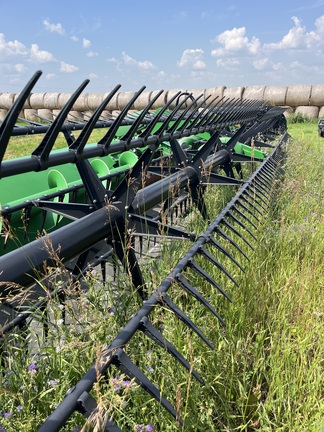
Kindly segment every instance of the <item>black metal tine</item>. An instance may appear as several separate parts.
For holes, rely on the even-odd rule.
[[[200,376],[191,366],[189,363],[175,347],[172,343],[165,338],[153,325],[147,317],[143,317],[140,322],[140,326],[139,329],[153,341],[166,350],[195,377],[198,382],[202,384],[204,383],[203,379]]]
[[[233,246],[249,261],[250,261],[249,257],[246,254],[238,245],[237,243],[233,241],[231,237],[226,234],[218,225],[215,230],[216,234],[217,233],[226,240]]]
[[[222,253],[230,259],[233,263],[237,265],[242,272],[245,272],[244,268],[241,265],[228,251],[228,250],[223,247],[213,236],[209,236],[207,240],[208,244],[209,243],[216,248]]]
[[[205,161],[215,144],[219,142],[219,131],[216,131],[203,146],[197,153],[192,160],[192,164],[195,166],[198,166]]]
[[[192,108],[195,104],[197,107],[197,101],[201,98],[203,97],[202,93],[198,98],[194,99],[192,103],[187,107],[175,122],[172,126],[168,132],[169,133],[172,135],[177,129],[181,130],[181,126],[179,129],[178,127],[181,122]],[[192,115],[188,117],[190,118],[188,119],[193,118],[193,112]],[[192,92],[189,96],[190,99],[192,96]],[[187,98],[184,100],[186,101],[189,99]]]
[[[98,121],[101,114],[109,102],[117,92],[120,89],[121,85],[117,85],[107,96],[95,111],[85,125],[77,139],[68,147],[72,150],[76,150],[78,154],[81,154],[94,128],[97,121]]]
[[[245,224],[241,223],[243,222],[235,216],[231,211],[229,211],[227,212],[227,216],[228,216],[240,226],[244,229],[250,234],[253,239],[257,241],[257,240],[256,236],[252,233],[250,229],[247,228]]]
[[[251,221],[251,219],[246,216],[242,211],[237,208],[236,204],[235,203],[232,207],[232,209],[236,211],[243,219],[250,223],[253,227],[254,228],[257,230],[258,229],[256,225]]]
[[[38,147],[32,152],[32,156],[37,157],[42,165],[46,163],[49,155],[55,143],[57,137],[61,130],[61,128],[71,109],[73,105],[77,99],[89,82],[89,80],[85,80],[72,95],[59,114],[52,123],[48,129],[44,137]]]
[[[228,228],[239,237],[253,250],[254,250],[254,248],[245,237],[224,218],[223,218],[221,222],[224,225]]]
[[[163,89],[156,94],[156,95],[142,111],[138,116],[128,131],[121,139],[121,141],[125,141],[129,142],[133,137],[137,131],[138,128],[145,116],[149,110],[153,105],[158,98],[163,93]]]
[[[254,183],[250,183],[248,186],[247,190],[250,190],[254,197],[255,200],[255,197],[259,199],[264,205],[265,206],[261,206],[260,202],[257,203],[266,211],[268,207],[268,204],[266,199],[264,196],[264,194],[261,195],[258,190],[255,186]]]
[[[228,295],[212,277],[205,271],[199,265],[192,257],[188,262],[188,266],[194,271],[205,279],[212,285],[225,297],[231,302],[232,302],[231,298]]]
[[[134,199],[138,189],[142,186],[143,182],[143,178],[147,170],[152,159],[154,154],[153,145],[145,150],[142,154],[138,160],[129,172],[119,184],[113,193],[114,200],[125,200],[125,206],[130,205]]]
[[[191,132],[195,129],[199,129],[200,125],[203,120],[205,120],[206,114],[207,116],[211,113],[209,113],[209,109],[214,103],[217,99],[219,99],[218,101],[217,102],[215,106],[217,106],[224,98],[220,99],[219,98],[219,96],[216,96],[200,111],[189,127],[189,131]],[[200,107],[198,108],[201,108],[204,103],[212,96],[210,95],[202,102]],[[182,130],[186,130],[183,126]],[[187,125],[184,126],[187,127]]]
[[[239,285],[235,279],[232,276],[226,269],[226,268],[219,263],[203,246],[201,246],[198,252],[207,259],[213,264],[227,276],[238,288],[239,286]]]
[[[247,204],[253,208],[256,212],[262,216],[262,212],[256,207],[256,201],[252,199],[252,202],[250,201],[242,194],[240,197],[240,200],[236,202],[243,201],[247,203]],[[250,198],[252,198],[249,195],[247,196]]]
[[[178,308],[178,307],[171,299],[166,293],[161,293],[160,303],[166,306],[183,322],[201,338],[211,349],[215,349],[214,348],[213,344],[209,341],[203,333],[193,322],[183,311]]]
[[[156,131],[154,135],[158,135],[160,137],[166,132],[170,122],[172,121],[176,114],[180,109],[181,107],[189,97],[188,95],[180,104],[176,105],[174,109],[167,115],[167,117],[158,130]]]
[[[144,138],[144,142],[151,133],[158,122],[163,115],[164,113],[172,103],[181,93],[179,90],[171,99],[170,98],[167,102],[158,112],[151,122],[143,132],[143,133],[139,135],[139,138]],[[156,134],[155,132],[154,135]]]
[[[191,295],[209,310],[219,321],[222,325],[226,325],[224,321],[221,317],[206,299],[198,292],[197,288],[192,286],[184,276],[180,273],[178,273],[175,278],[177,283]]]
[[[244,210],[245,211],[249,214],[258,222],[261,220],[246,206],[246,205],[242,203],[242,200],[240,196],[240,199],[236,201],[235,205],[233,207],[237,209],[237,205],[241,206]],[[249,219],[251,223],[252,223],[250,219]]]
[[[140,267],[136,257],[135,252],[131,247],[128,247],[126,251],[125,251],[123,246],[120,240],[115,240],[114,247],[115,245],[115,251],[118,258],[123,265],[125,270],[126,270],[127,274],[130,274],[133,285],[143,301],[147,299],[147,289],[145,281]],[[127,244],[131,244],[130,238],[128,235]]]
[[[255,179],[252,183],[253,187],[261,193],[265,195],[264,196],[269,198],[271,191],[271,189],[267,188],[266,188]]]
[[[200,103],[196,105],[196,107],[193,111],[191,116],[188,116],[188,117],[180,127],[178,130],[184,131],[187,127],[190,122],[192,122],[191,124],[194,124],[195,120],[196,121],[200,114],[199,111],[201,108],[211,96],[210,94],[207,98],[203,99]],[[199,98],[197,98],[196,101],[197,102]],[[212,99],[215,100],[216,98]],[[197,114],[198,112],[198,116]],[[190,126],[191,129],[191,125]]]
[[[188,162],[188,157],[180,145],[178,141],[174,138],[170,139],[170,143],[174,159],[178,167],[181,168],[187,166]]]
[[[266,211],[266,207],[263,204],[265,204],[263,200],[264,199],[261,199],[259,195],[253,190],[251,190],[251,192],[247,189],[245,189],[243,193],[245,194],[255,203],[265,211]],[[258,199],[261,200],[262,204],[261,204],[256,198],[260,198]],[[251,187],[249,184],[249,189],[251,189]]]
[[[41,71],[37,71],[30,80],[21,92],[16,100],[8,112],[5,118],[0,126],[0,165],[3,160],[4,156],[16,122],[23,107],[32,89],[40,77],[42,73]]]
[[[254,183],[260,184],[258,185],[263,188],[269,195],[271,194],[271,190],[273,185],[273,180],[269,180],[264,177],[261,177],[262,174],[260,174],[260,178],[256,179],[254,179]]]
[[[196,235],[177,227],[170,225],[142,216],[138,215],[134,213],[129,213],[128,215],[131,221],[135,223],[137,228],[136,233],[140,233],[145,234],[148,228],[150,234],[156,234],[162,231],[168,236],[173,236],[181,238],[189,239],[192,241],[196,241]],[[145,227],[146,229],[141,228]]]
[[[76,410],[80,413],[85,417],[88,418],[97,413],[98,411],[98,406],[96,401],[88,392],[84,391],[80,396],[77,401],[77,405]],[[110,420],[106,420],[103,426],[102,432],[123,432],[115,423]]]
[[[99,140],[98,145],[99,145],[103,146],[107,151],[112,141],[115,137],[116,133],[118,129],[121,125],[123,121],[129,110],[136,100],[145,89],[147,87],[143,86],[142,86],[139,91],[138,90],[135,94],[121,111],[111,126],[108,131],[104,136],[104,137]]]
[[[134,379],[142,388],[152,396],[182,425],[183,421],[176,411],[174,407],[161,395],[159,391],[154,385],[140,369],[135,365],[124,351],[120,347],[116,352],[113,362],[119,369],[129,377]]]

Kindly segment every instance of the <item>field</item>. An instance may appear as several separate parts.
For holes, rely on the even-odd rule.
[[[93,392],[101,408],[93,424],[85,424],[82,415],[75,415],[62,431],[100,431],[105,411],[110,413],[123,431],[237,431],[324,432],[324,236],[324,138],[318,138],[316,123],[289,124],[288,131],[293,138],[288,144],[284,181],[277,185],[266,217],[259,221],[253,244],[254,251],[245,248],[250,261],[237,257],[245,268],[245,273],[229,261],[224,264],[237,281],[239,288],[210,264],[207,271],[225,287],[232,300],[231,304],[204,280],[196,278],[195,284],[226,322],[223,328],[213,315],[179,289],[171,292],[174,299],[214,344],[214,351],[167,311],[153,313],[152,319],[164,334],[189,361],[204,380],[204,386],[162,350],[140,335],[127,347],[127,352],[181,414],[186,423],[186,429],[172,419],[166,411],[132,381],[113,370],[109,371],[108,378],[99,380]],[[0,432],[35,431],[62,400],[67,390],[87,371],[99,353],[118,333],[128,319],[140,307],[140,301],[127,285],[127,280],[120,279],[117,289],[102,286],[99,275],[94,270],[87,278],[88,289],[67,306],[71,322],[67,327],[62,324],[60,304],[54,299],[52,303],[52,322],[46,342],[34,335],[14,334],[4,340],[4,348],[1,352],[2,370],[0,377]],[[147,258],[147,273],[155,287],[184,253],[183,243],[176,242],[172,245],[162,242],[162,259],[153,261]],[[215,217],[230,196],[229,186],[209,191],[208,209]],[[187,221],[190,230],[202,230],[205,224],[197,214]],[[26,346],[31,339],[43,348],[26,355]],[[44,319],[41,311],[38,320]]]

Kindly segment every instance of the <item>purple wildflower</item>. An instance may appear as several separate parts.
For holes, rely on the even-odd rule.
[[[21,405],[18,405],[16,408],[17,411],[20,412],[24,409],[23,408]]]
[[[145,426],[145,431],[148,432],[153,432],[154,430],[154,429],[153,425],[149,424]]]
[[[55,387],[59,382],[61,380],[57,379],[53,379],[55,380],[49,380],[49,384],[51,387]]]
[[[122,382],[122,386],[126,388],[130,388],[132,386],[132,382],[129,380],[125,380]]]
[[[6,428],[5,430],[4,426],[0,425],[0,432],[6,432]]]
[[[139,425],[141,424],[137,425],[136,425],[135,429],[138,431],[143,431],[143,425]]]
[[[13,412],[5,412],[3,415],[4,418],[8,418],[11,417],[12,413]]]
[[[37,370],[36,372],[36,366],[33,362],[28,368],[28,371],[32,374],[36,374]]]

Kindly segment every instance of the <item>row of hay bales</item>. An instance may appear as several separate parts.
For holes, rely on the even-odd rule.
[[[324,84],[312,85],[295,84],[287,86],[253,86],[230,88],[220,86],[202,90],[203,89],[189,90],[173,89],[163,92],[154,103],[153,109],[163,106],[180,91],[186,93],[190,92],[196,98],[202,95],[206,98],[210,95],[209,101],[215,98],[233,99],[240,100],[244,99],[265,101],[266,105],[287,107],[286,116],[298,113],[313,119],[324,117]],[[71,95],[67,93],[35,93],[30,95],[24,106],[21,117],[31,120],[40,120],[36,115],[49,119],[53,119],[66,103]],[[70,118],[88,118],[109,93],[96,94],[84,93],[79,97],[70,113]],[[114,112],[122,110],[136,92],[118,92],[109,102],[103,114],[107,116]],[[0,93],[0,119],[3,119],[19,94],[13,93]],[[159,91],[142,92],[131,109],[138,110],[144,109]],[[173,104],[180,101],[178,97]]]

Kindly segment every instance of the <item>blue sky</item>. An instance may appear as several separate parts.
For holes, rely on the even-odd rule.
[[[122,84],[121,91],[136,91],[144,84],[148,90],[189,89],[204,89],[221,85],[228,87],[259,85],[324,84],[324,0],[221,1],[215,0],[103,0],[73,1],[0,0],[0,92],[19,92],[36,70],[43,70],[42,76],[32,92],[73,92],[84,79],[91,79],[85,92],[102,93],[109,91],[118,84]]]

